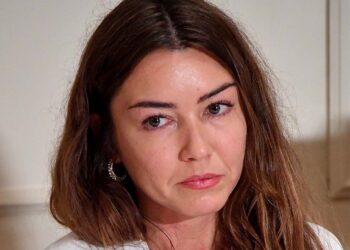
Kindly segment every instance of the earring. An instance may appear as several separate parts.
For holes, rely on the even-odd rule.
[[[117,176],[114,171],[113,168],[114,164],[112,160],[111,159],[108,163],[108,171],[110,178],[114,180],[115,181],[121,182],[122,181],[126,178],[126,174],[125,174],[122,176]],[[118,163],[117,165],[119,165]]]

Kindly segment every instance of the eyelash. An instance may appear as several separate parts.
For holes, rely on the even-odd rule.
[[[232,102],[227,100],[219,100],[221,101],[214,102],[208,105],[206,109],[205,114],[206,114],[215,118],[219,117],[224,116],[229,113],[232,107],[234,106]],[[151,119],[156,118],[160,118],[160,119],[164,118],[168,118],[169,117],[161,113],[157,113],[149,116],[145,119],[142,122],[142,126],[147,130],[154,130],[163,128],[163,127],[167,125],[164,125],[157,127],[148,126],[148,123]],[[216,114],[210,114],[208,110],[208,108],[212,105],[222,105],[226,106],[227,109],[222,113]]]

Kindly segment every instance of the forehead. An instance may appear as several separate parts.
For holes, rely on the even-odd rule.
[[[226,82],[232,82],[233,78],[230,74],[221,64],[205,53],[196,49],[191,48],[187,48],[182,50],[178,50],[158,49],[145,56],[134,69],[122,85],[119,93],[123,93],[127,97],[132,97],[132,95],[141,95],[150,96],[175,93],[179,94],[190,91],[201,92],[205,92],[214,88]]]

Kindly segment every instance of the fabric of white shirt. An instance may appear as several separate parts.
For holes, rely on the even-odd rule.
[[[89,244],[84,241],[79,239],[75,234],[71,232],[63,237],[56,241],[46,248],[46,250],[105,250],[103,249],[110,250],[150,250],[146,242],[144,241],[140,241],[130,242],[125,244],[121,246],[116,246],[108,248],[99,247]],[[311,227],[314,229],[320,240],[323,246],[324,250],[343,250],[343,249],[338,239],[329,231],[323,227],[315,224],[310,223]]]
[[[88,243],[84,241],[79,239],[73,232],[71,232],[66,235],[53,243],[46,248],[45,250],[106,250],[149,250],[149,248],[146,242],[142,241],[128,242],[121,246],[117,246],[106,248],[96,246],[89,244]]]

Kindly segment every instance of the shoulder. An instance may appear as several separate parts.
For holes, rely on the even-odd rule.
[[[68,234],[57,240],[48,246],[45,250],[56,250],[65,249],[69,250],[84,249],[91,249],[91,248],[88,243],[79,239],[73,232],[68,233]]]
[[[78,236],[72,232],[68,233],[68,234],[57,240],[48,246],[45,250],[104,250],[105,248],[92,245],[78,238]],[[117,250],[149,250],[149,249],[146,242],[142,241],[134,241],[136,242],[131,242],[124,244],[121,246],[115,246],[110,249]]]
[[[310,224],[311,227],[319,238],[322,245],[325,250],[343,250],[343,248],[341,244],[335,235],[323,227],[319,225],[311,223]]]

